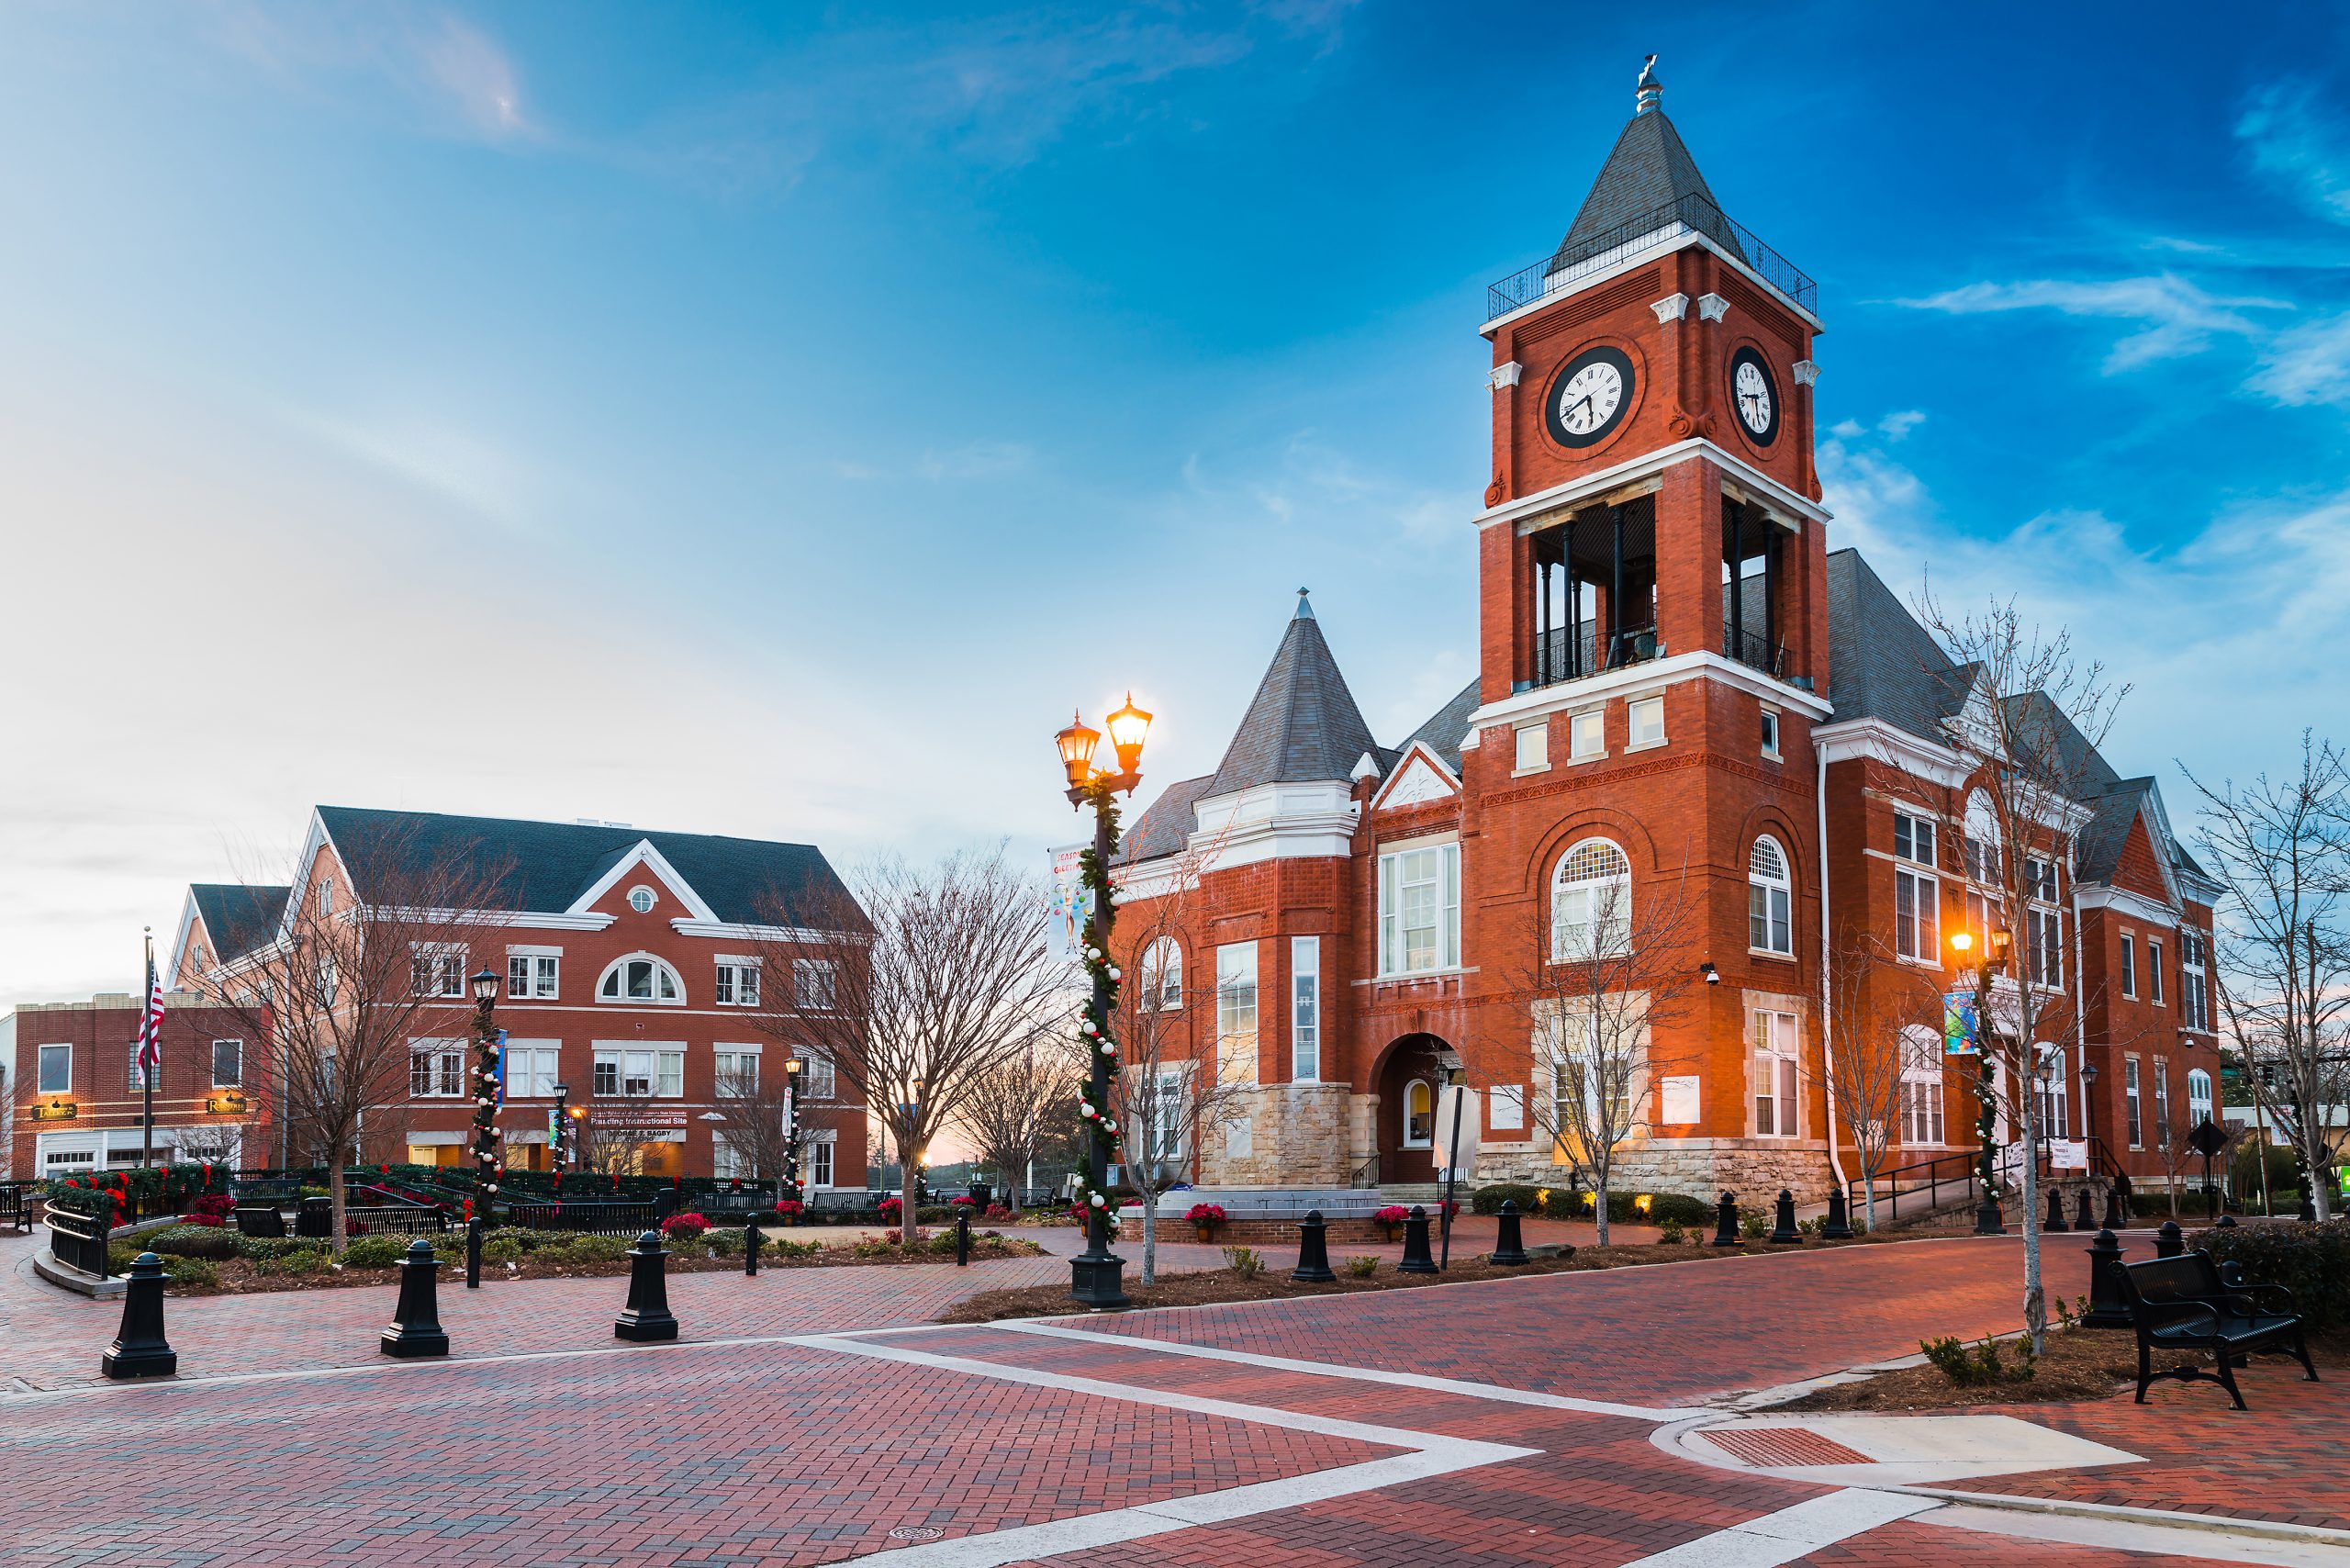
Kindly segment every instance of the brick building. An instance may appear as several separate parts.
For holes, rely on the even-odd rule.
[[[820,942],[819,934],[768,924],[782,909],[855,909],[822,851],[809,846],[640,830],[616,823],[566,823],[318,807],[289,886],[201,885],[191,887],[167,969],[185,988],[251,965],[292,930],[300,899],[319,909],[366,907],[376,896],[368,880],[382,855],[346,855],[344,846],[364,840],[408,857],[484,867],[495,908],[448,912],[448,928],[461,935],[416,966],[416,983],[433,986],[433,1002],[417,1015],[406,1101],[369,1114],[359,1159],[453,1164],[464,1159],[473,1106],[465,1083],[472,1009],[465,978],[485,968],[503,978],[494,1019],[506,1035],[506,1098],[498,1116],[510,1165],[546,1169],[556,1084],[596,1128],[624,1126],[629,1167],[646,1174],[743,1175],[744,1152],[726,1137],[731,1117],[775,1113],[722,1087],[778,1082],[786,1057],[802,1059],[803,1181],[817,1189],[864,1185],[867,1116],[845,1075],[790,1036],[799,1012],[828,1004],[829,984],[821,959],[791,958],[795,944]],[[298,1127],[287,1126],[265,1163],[310,1161]]]
[[[1854,551],[1831,551],[1813,451],[1817,293],[1810,280],[1724,214],[1669,118],[1653,75],[1558,250],[1491,290],[1492,480],[1478,513],[1480,676],[1410,735],[1382,745],[1369,730],[1304,595],[1215,773],[1165,787],[1125,840],[1121,933],[1172,928],[1124,958],[1195,1066],[1244,1086],[1187,1157],[1210,1186],[1399,1186],[1431,1178],[1438,1084],[1456,1070],[1479,1092],[1479,1177],[1565,1182],[1571,1154],[1541,1127],[1540,1097],[1573,1092],[1520,975],[1528,954],[1626,942],[1634,913],[1673,900],[1688,915],[1669,944],[1695,985],[1651,1035],[1622,1181],[1667,1191],[1825,1191],[1833,1169],[1858,1177],[1829,1105],[1824,1026],[1836,955],[1851,948],[1927,998],[1928,1016],[1884,1037],[1900,1070],[1897,1165],[1951,1151],[1946,1179],[1974,1143],[1973,1064],[1943,1056],[1941,994],[1963,982],[1945,938],[1981,928],[1998,850],[1984,823],[1983,672],[1959,666]],[[2043,700],[2037,729],[2074,764],[2072,797],[2042,802],[2029,846],[2032,895],[2016,951],[2076,1021],[2039,1093],[2055,1159],[2154,1178],[2217,1074],[2205,965],[2215,887],[2172,834],[2153,779],[2122,778]]]
[[[140,997],[118,992],[83,1002],[20,1004],[0,1025],[9,1041],[10,1171],[19,1181],[70,1176],[100,1170],[135,1168],[142,1164],[142,1085],[134,1050],[140,1020]],[[248,1040],[237,1019],[183,993],[167,993],[153,1101],[155,1153],[160,1161],[185,1158],[237,1162],[250,1145],[265,1148],[270,1136],[265,1106],[253,1102],[247,1086],[268,1077],[265,1043]]]

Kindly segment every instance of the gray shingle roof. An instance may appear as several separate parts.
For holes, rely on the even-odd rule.
[[[1210,785],[1213,776],[1201,776],[1168,786],[1123,834],[1116,860],[1120,863],[1132,863],[1181,851],[1195,825],[1194,805]]]
[[[1348,781],[1360,757],[1379,748],[1331,655],[1303,592],[1294,615],[1205,794],[1219,795],[1275,782]]]
[[[354,881],[353,893],[365,900],[370,868],[387,855],[403,858],[447,857],[498,878],[498,908],[516,912],[558,913],[566,909],[641,841],[648,841],[722,921],[762,924],[791,911],[817,912],[849,906],[847,890],[820,850],[811,846],[610,826],[321,806],[318,812]]]
[[[1627,237],[1615,233],[1621,226],[1649,218],[1659,209],[1695,197],[1681,207],[1681,217],[1742,261],[1746,258],[1680,135],[1660,107],[1635,114],[1625,127],[1561,242],[1556,260],[1570,265]]]
[[[1462,767],[1461,743],[1467,735],[1469,716],[1479,707],[1479,682],[1473,679],[1408,737],[1398,752],[1416,742],[1425,744],[1440,756],[1457,778]]]
[[[195,884],[190,887],[191,896],[212,945],[216,960],[231,961],[256,949],[274,937],[281,922],[289,889],[284,886],[229,884]]]
[[[2132,826],[2154,786],[2154,779],[2147,778],[2122,781],[2083,802],[2090,806],[2092,818],[2077,837],[2077,876],[2081,880],[2093,883],[2110,883]]]
[[[1827,561],[1830,639],[1830,699],[1835,709],[1835,722],[1874,717],[1923,739],[1947,745],[1949,737],[1941,722],[1960,711],[1969,687],[1968,672],[1956,665],[1853,548],[1830,553]]]

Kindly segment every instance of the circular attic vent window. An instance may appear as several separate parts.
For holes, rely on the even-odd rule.
[[[656,902],[656,896],[654,890],[646,886],[640,885],[632,889],[628,895],[628,901],[632,908],[640,913],[650,913]]]

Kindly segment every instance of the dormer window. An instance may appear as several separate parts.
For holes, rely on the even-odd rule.
[[[597,990],[599,1002],[632,1002],[676,1005],[684,1002],[684,990],[676,970],[664,961],[649,955],[636,955],[616,961],[604,971]]]

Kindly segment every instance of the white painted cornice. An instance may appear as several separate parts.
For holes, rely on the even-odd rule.
[[[1481,530],[1505,523],[1524,523],[1555,510],[1571,509],[1695,457],[1706,457],[1751,492],[1759,504],[1782,511],[1791,518],[1824,523],[1833,516],[1825,508],[1800,495],[1724,448],[1705,438],[1692,438],[1633,456],[1626,461],[1477,513],[1471,521]]]
[[[1371,809],[1376,812],[1395,790],[1409,769],[1412,758],[1422,758],[1449,792],[1457,795],[1460,788],[1460,778],[1427,743],[1416,740],[1409,745],[1371,801]]]
[[[2084,909],[2107,909],[2154,925],[2166,927],[2177,924],[2179,907],[2165,904],[2133,891],[2101,883],[2078,883],[2076,889],[2078,902]]]
[[[1832,706],[1817,693],[1805,691],[1740,663],[1705,650],[1616,668],[1595,676],[1521,691],[1479,709],[1469,719],[1472,727],[1504,723],[1585,708],[1622,696],[1642,694],[1693,679],[1713,679],[1816,721],[1832,715]]]
[[[1962,754],[1917,736],[1880,718],[1863,717],[1815,728],[1812,738],[1823,764],[1830,765],[1857,758],[1879,761],[1943,789],[1956,790],[1966,784],[1974,767]]]

